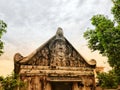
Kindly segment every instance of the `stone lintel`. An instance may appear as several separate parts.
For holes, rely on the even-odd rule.
[[[27,74],[25,75],[30,74],[42,75],[51,76],[75,76],[88,75],[94,75],[94,72],[90,71],[74,71],[60,70],[26,70],[24,69],[20,71],[20,74]]]
[[[47,81],[56,82],[81,82],[82,81],[81,77],[49,77],[48,76]]]
[[[57,66],[54,68],[53,68],[49,66],[39,66],[25,65],[21,65],[21,67],[19,68],[24,69],[28,69],[26,70],[31,69],[45,70],[69,70],[72,71],[70,70],[75,71],[93,71],[93,68],[87,67],[65,67]]]

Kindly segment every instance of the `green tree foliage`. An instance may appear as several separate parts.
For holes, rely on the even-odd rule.
[[[113,88],[117,88],[118,84],[117,83],[117,78],[115,72],[114,74],[114,70],[109,71],[108,73],[104,72],[103,73],[99,73],[97,77],[99,80],[99,84],[102,88],[106,88],[110,89]]]
[[[23,82],[18,80],[18,78],[17,80],[18,76],[14,74],[10,74],[12,75],[8,75],[7,77],[0,76],[0,83],[2,86],[3,90],[13,90],[17,88],[17,87],[21,87],[25,85],[24,84]]]
[[[7,24],[1,20],[0,21],[0,56],[3,52],[4,44],[2,40],[1,40],[3,33],[5,33],[6,32]]]
[[[88,29],[84,34],[84,36],[88,41],[88,47],[93,51],[98,50],[100,53],[101,54],[108,57],[108,63],[109,63],[111,67],[113,67],[118,78],[120,84],[120,0],[112,0],[113,2],[113,6],[111,10],[114,17],[114,20],[112,20],[108,18],[103,15],[96,15],[91,18],[91,24],[96,28],[92,29]]]
[[[114,18],[117,23],[120,24],[120,0],[112,0],[114,5],[111,10],[113,15],[114,15]]]

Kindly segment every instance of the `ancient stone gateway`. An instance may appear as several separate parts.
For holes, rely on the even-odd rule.
[[[96,61],[95,60],[91,60],[91,62],[87,62],[77,51],[69,42],[64,36],[61,28],[58,28],[56,35],[54,36],[43,45],[41,46],[32,53],[26,57],[24,57],[18,53],[15,54],[14,59],[14,72],[20,75],[19,79],[23,80],[26,84],[27,85],[23,88],[19,88],[18,90],[94,90],[95,88],[95,83],[94,70],[96,65]]]

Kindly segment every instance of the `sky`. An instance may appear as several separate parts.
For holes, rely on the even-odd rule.
[[[5,44],[4,49],[4,53],[0,58],[0,75],[5,75],[9,74],[13,71],[14,65],[13,59],[14,55],[18,52],[22,54],[23,56],[27,56],[44,43],[54,35],[55,35],[57,28],[60,27],[63,29],[64,35],[68,40],[80,53],[86,60],[95,59],[97,62],[97,66],[106,66],[106,70],[110,69],[109,68],[107,62],[107,58],[102,56],[103,55],[98,54],[98,51],[94,52],[92,52],[88,49],[87,45],[87,41],[83,38],[83,34],[87,29],[88,28],[95,28],[91,25],[90,20],[93,15],[99,14],[103,14],[109,18],[113,17],[110,10],[112,6],[112,4],[111,0],[0,0],[0,19],[7,23],[8,27],[7,28],[7,33],[4,34],[2,38]]]

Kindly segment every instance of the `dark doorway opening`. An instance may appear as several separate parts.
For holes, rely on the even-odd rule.
[[[68,82],[70,83],[66,82],[52,82],[52,90],[72,90],[72,83]]]

